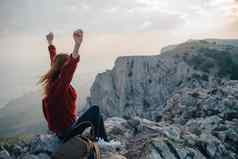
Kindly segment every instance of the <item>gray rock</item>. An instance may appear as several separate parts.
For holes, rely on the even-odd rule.
[[[60,144],[61,143],[59,139],[54,135],[50,134],[41,134],[43,135],[39,135],[33,138],[30,144],[30,152],[34,154],[37,153],[51,153],[55,151]]]
[[[159,158],[164,159],[162,158],[169,159],[185,158],[200,159],[205,159],[205,158],[198,150],[187,147],[181,146],[178,144],[170,142],[172,141],[167,141],[160,138],[154,138],[152,142],[147,145],[145,154],[140,158],[151,159],[155,159]]]
[[[103,159],[126,159],[126,157],[124,157],[124,156],[112,153],[107,153],[109,154],[102,154],[101,157]]]
[[[204,116],[213,115],[225,108],[217,106],[215,111],[213,107],[218,101],[222,104],[228,105],[233,109],[232,107],[236,102],[238,88],[236,82],[229,81],[229,79],[236,79],[234,68],[236,68],[238,46],[236,42],[217,40],[213,41],[207,40],[193,40],[174,46],[162,50],[163,54],[152,56],[135,56],[119,57],[116,61],[113,69],[102,73],[98,74],[90,90],[91,95],[88,99],[86,107],[95,104],[100,106],[101,110],[106,117],[118,116],[121,117],[127,117],[137,116],[156,121],[160,121],[164,109],[175,102],[171,98],[175,98],[176,92],[187,93],[186,98],[180,102],[181,106],[192,106],[197,104],[196,95],[207,104],[203,106],[208,114],[200,114]],[[185,118],[192,115],[197,109],[193,109],[185,114]],[[228,84],[224,87],[222,86],[224,81]],[[238,116],[234,112],[231,116]],[[227,97],[227,100],[223,99],[223,97]],[[226,60],[231,62],[224,63]],[[199,112],[194,115],[199,115]]]
[[[13,156],[18,156],[23,153],[25,153],[29,150],[28,149],[27,147],[23,147],[18,144],[16,144],[12,147],[11,152],[13,154],[15,155]]]
[[[221,158],[230,159],[235,159],[237,155],[236,151],[237,135],[236,131],[223,132],[225,136],[223,141],[216,137],[213,133],[216,129],[213,125],[208,128],[205,124],[207,120],[208,125],[215,121],[215,125],[220,122],[219,117],[214,116],[204,120],[194,120],[188,121],[186,125],[170,124],[163,122],[159,123],[137,117],[126,120],[118,117],[108,118],[105,122],[106,130],[110,139],[113,140],[110,144],[103,145],[99,144],[101,155],[103,159],[118,159],[122,158],[139,159],[155,159],[159,158],[164,159],[173,159],[182,158],[201,159],[212,158],[223,159]],[[29,152],[21,154],[18,158],[23,159],[29,158],[36,159],[45,159],[49,158],[48,153],[54,151],[60,143],[55,138],[55,136],[47,134],[42,134],[42,135],[34,137],[28,146],[31,148]],[[195,129],[196,125],[201,126],[196,129],[202,129],[201,134],[197,134],[194,129]]]
[[[12,159],[8,151],[6,150],[1,150],[0,153],[0,159]]]
[[[41,153],[37,155],[39,159],[51,159],[49,155],[42,153]]]
[[[98,74],[90,90],[91,96],[88,98],[87,107],[94,104],[99,105],[105,117],[117,116],[129,119],[117,123],[115,127],[111,127],[108,130],[110,138],[115,138],[119,140],[127,146],[134,143],[139,146],[129,146],[128,151],[128,158],[133,158],[133,156],[143,151],[142,146],[146,135],[151,138],[151,143],[156,135],[164,142],[164,139],[179,142],[183,144],[183,149],[179,148],[176,144],[172,144],[177,153],[175,157],[179,155],[182,157],[190,154],[190,158],[237,158],[238,152],[237,142],[238,130],[238,111],[237,107],[238,91],[237,65],[238,61],[238,44],[237,40],[221,40],[209,39],[207,40],[191,40],[181,44],[172,46],[162,49],[162,54],[154,56],[141,56],[119,57],[116,61],[113,69],[102,73]],[[158,145],[165,149],[161,152],[169,156],[171,148],[162,142]],[[152,158],[159,158],[156,149],[147,151]],[[152,120],[161,123],[156,123],[149,120]],[[131,137],[134,141],[130,141]]]
[[[19,159],[40,159],[35,155],[31,154],[27,154],[22,157]]]

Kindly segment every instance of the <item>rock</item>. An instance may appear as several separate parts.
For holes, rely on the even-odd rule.
[[[44,134],[40,135],[39,135],[33,138],[30,144],[30,152],[34,154],[39,153],[45,153],[50,154],[55,151],[60,144],[61,143],[59,139],[54,135],[49,134],[43,135]]]
[[[126,157],[119,155],[115,154],[117,155],[110,153],[109,154],[105,154],[104,156],[104,154],[100,157],[103,159],[126,159]]]
[[[25,153],[29,150],[28,149],[27,147],[23,147],[17,144],[15,144],[12,149],[11,152],[13,154],[15,155],[13,156],[18,156],[23,153]]]
[[[127,121],[127,120],[121,118],[115,117],[111,118],[110,118],[105,121],[105,124],[106,130],[109,136],[109,139],[119,140],[124,144],[126,143],[127,138],[128,138],[133,134],[133,130],[130,127]],[[125,140],[120,140],[122,139],[124,139]]]
[[[191,148],[180,146],[178,145],[180,144],[173,143],[170,141],[163,140],[160,138],[155,138],[146,146],[146,150],[142,157],[140,158],[151,159],[162,159],[164,158],[169,159],[186,158],[201,159],[205,159],[205,157],[197,150]]]
[[[37,155],[39,159],[51,159],[49,155],[42,153],[41,153]]]
[[[6,150],[1,150],[0,153],[0,159],[12,159],[8,151]]]
[[[198,104],[199,100],[204,102],[200,104],[206,109],[207,114],[203,114],[195,108],[189,111],[187,110],[182,119],[185,120],[193,115],[200,116],[214,115],[223,111],[224,105],[228,105],[232,108],[236,102],[238,87],[236,82],[231,80],[238,80],[236,71],[238,68],[238,58],[237,54],[238,46],[237,42],[232,41],[220,40],[213,41],[207,40],[192,40],[175,46],[171,46],[162,50],[162,54],[153,56],[129,56],[117,58],[113,69],[102,73],[98,74],[90,90],[91,95],[88,99],[86,107],[95,104],[100,106],[101,110],[106,117],[110,117],[115,116],[128,118],[133,116],[137,116],[155,121],[160,121],[163,110],[176,102],[175,96],[179,99],[180,95],[184,96],[180,104],[184,107],[188,105],[192,106]],[[237,118],[238,114],[230,110],[231,114],[227,113],[223,115],[228,118]],[[219,102],[218,106],[214,107],[212,106]],[[226,86],[223,85],[225,81]]]
[[[28,154],[25,155],[19,159],[39,159],[36,155]]]
[[[105,122],[106,129],[111,142],[109,143],[98,143],[101,151],[102,159],[122,159],[126,158],[135,159],[155,159],[159,158],[164,159],[190,158],[195,159],[208,159],[213,158],[220,159],[224,158],[231,159],[237,158],[237,131],[229,128],[222,132],[224,135],[223,140],[216,137],[213,133],[217,129],[214,125],[219,124],[221,122],[219,117],[213,116],[215,117],[209,117],[204,120],[201,119],[188,121],[186,125],[170,124],[163,122],[159,123],[137,117],[126,120],[118,117],[108,118]],[[42,134],[33,138],[27,147],[30,147],[30,151],[26,153],[22,152],[23,153],[17,157],[20,159],[32,158],[33,159],[46,159],[50,158],[50,153],[54,151],[60,144],[58,140],[56,140],[54,135],[46,134]],[[202,129],[200,134],[196,133],[195,129]],[[206,126],[205,123],[211,124],[211,126]],[[226,132],[227,130],[231,131]]]

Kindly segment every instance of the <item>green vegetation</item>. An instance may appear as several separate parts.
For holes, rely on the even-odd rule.
[[[229,49],[222,51],[214,49],[204,48],[202,48],[197,50],[199,53],[198,55],[194,56],[194,55],[188,58],[184,58],[184,59],[189,65],[193,66],[194,69],[203,71],[203,72],[207,73],[211,73],[215,74],[220,77],[228,77],[232,80],[238,80],[238,53],[237,55],[231,52]]]
[[[0,145],[7,145],[5,144],[9,145],[12,145],[18,143],[20,141],[27,143],[30,142],[33,136],[34,135],[29,135],[25,134],[27,135],[20,135],[12,137],[2,138],[0,138]]]

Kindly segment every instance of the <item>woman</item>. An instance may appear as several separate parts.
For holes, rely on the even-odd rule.
[[[104,123],[99,111],[99,106],[94,106],[90,107],[84,114],[77,119],[76,112],[76,104],[77,94],[75,90],[71,84],[72,78],[80,59],[79,50],[81,44],[83,39],[83,31],[79,29],[73,33],[73,38],[75,42],[73,52],[69,55],[62,53],[56,55],[56,49],[53,43],[54,36],[53,33],[49,33],[46,37],[49,45],[48,48],[50,56],[51,67],[48,72],[41,77],[40,82],[43,88],[44,92],[44,97],[42,101],[43,111],[46,120],[48,124],[48,128],[55,133],[58,137],[64,141],[66,141],[70,138],[78,134],[81,134],[86,128],[90,126],[88,121],[92,123],[95,128],[95,134],[98,139],[101,138],[108,142],[104,126]],[[85,123],[87,124],[80,124]]]

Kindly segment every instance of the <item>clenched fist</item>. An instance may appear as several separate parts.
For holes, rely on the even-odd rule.
[[[51,32],[47,34],[46,37],[47,40],[49,44],[52,44],[54,38],[54,34]]]
[[[83,38],[83,31],[80,29],[79,29],[73,32],[73,38],[76,44],[81,45]]]

